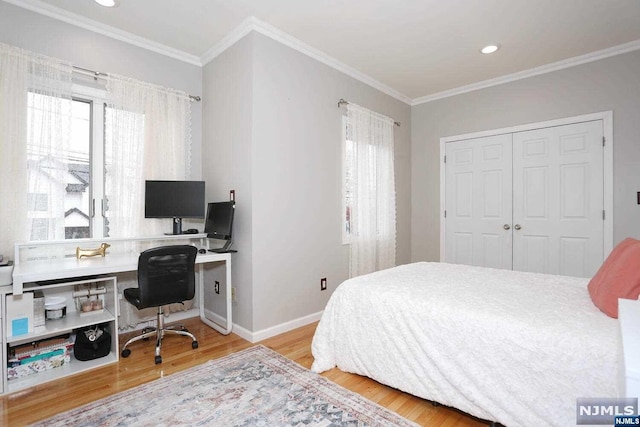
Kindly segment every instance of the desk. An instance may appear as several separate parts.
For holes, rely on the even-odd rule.
[[[185,240],[201,248],[208,248],[208,242],[204,233],[194,235],[164,236],[127,239],[95,239],[67,240],[60,242],[33,242],[22,244],[16,244],[12,291],[14,295],[22,294],[25,283],[43,281],[128,272],[137,270],[139,252],[127,252],[118,246],[137,244],[144,244],[148,247],[160,246],[166,244],[183,244]],[[232,294],[231,271],[231,254],[207,252],[206,254],[198,254],[196,258],[198,269],[199,311],[201,320],[206,324],[224,335],[230,334],[232,327]],[[226,325],[221,326],[206,317],[204,302],[204,275],[202,264],[224,261],[226,268]],[[99,256],[79,259],[67,256],[60,259],[53,259],[29,261],[22,260],[24,251],[29,248],[59,245],[70,247],[75,251],[75,246],[88,247],[97,247],[103,242],[108,242],[112,247],[107,252],[107,256],[103,257]]]
[[[84,239],[49,242],[34,242],[16,244],[12,285],[0,286],[0,355],[1,363],[0,394],[17,391],[80,372],[117,362],[119,358],[118,337],[118,308],[119,302],[116,277],[106,277],[119,273],[137,271],[139,253],[148,248],[176,244],[191,244],[199,248],[208,249],[208,241],[205,234],[165,236],[129,239]],[[7,348],[70,332],[78,328],[95,324],[107,324],[112,332],[112,350],[106,357],[83,362],[73,360],[57,368],[8,381]],[[9,337],[7,333],[7,300],[11,294],[20,296],[26,290],[40,290],[44,292],[71,292],[76,285],[102,281],[105,285],[105,302],[104,311],[90,316],[85,316],[73,310],[67,312],[66,318],[48,322],[38,330],[24,334]],[[231,254],[207,252],[196,256],[200,318],[204,323],[225,335],[232,331],[232,305]],[[224,262],[226,269],[226,322],[217,323],[206,316],[204,288],[204,264]],[[104,242],[111,245],[105,257],[97,256],[78,260],[75,256],[75,247],[94,248]],[[61,279],[62,283],[38,284],[34,283]],[[100,276],[94,279],[84,279],[84,277]]]

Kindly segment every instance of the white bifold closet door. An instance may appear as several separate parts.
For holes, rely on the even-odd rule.
[[[512,269],[512,237],[511,233],[512,213],[512,134],[467,140],[446,144],[445,185],[445,204],[446,208],[445,229],[445,258],[446,262],[506,269]]]
[[[603,124],[601,120],[580,123],[446,143],[445,186],[445,261],[449,262],[516,270],[584,277],[592,277],[603,262],[604,220]]]

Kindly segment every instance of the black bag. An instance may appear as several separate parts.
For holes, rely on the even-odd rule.
[[[103,328],[98,325],[94,325],[89,327],[83,328],[76,331],[76,338],[74,346],[74,355],[77,360],[82,361],[87,361],[107,356],[111,350],[111,335]]]

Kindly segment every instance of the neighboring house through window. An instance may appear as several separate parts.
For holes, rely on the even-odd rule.
[[[13,242],[73,239],[79,238],[126,237],[160,234],[164,228],[160,220],[144,220],[144,179],[188,179],[190,175],[191,147],[191,98],[187,93],[122,76],[110,74],[82,85],[83,77],[75,75],[74,66],[68,62],[0,43],[0,75],[12,78],[0,81],[0,96],[3,112],[0,116],[0,170],[5,185],[0,187],[0,216],[14,219],[0,225],[0,253],[11,253]]]
[[[43,95],[29,91],[28,102],[28,144],[27,148],[28,166],[34,173],[30,174],[29,191],[27,197],[28,217],[31,221],[31,240],[48,240],[63,237],[54,230],[63,228],[65,239],[97,237],[107,237],[100,208],[103,200],[104,157],[103,153],[104,95],[103,91],[74,85],[74,99],[45,100]],[[58,137],[52,133],[62,133],[64,149],[57,151],[54,155],[42,153],[39,148],[47,144],[46,138]],[[50,103],[69,103],[67,107],[47,111],[46,106]],[[44,128],[53,130],[45,132],[37,132],[42,128],[39,123],[46,120],[58,123]],[[99,210],[96,216],[96,200]]]

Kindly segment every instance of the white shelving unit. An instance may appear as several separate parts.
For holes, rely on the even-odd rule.
[[[15,254],[12,284],[0,286],[0,339],[2,343],[0,354],[2,361],[2,378],[0,382],[0,394],[12,393],[45,382],[54,380],[119,361],[118,334],[118,309],[117,274],[136,271],[139,254],[148,248],[166,245],[189,244],[205,250],[210,248],[206,233],[174,236],[157,236],[132,238],[78,239],[59,241],[28,242],[15,244]],[[8,381],[7,348],[63,334],[87,326],[107,323],[112,339],[110,355],[91,361],[79,361],[72,358],[71,362],[51,370]],[[225,335],[232,332],[232,302],[231,253],[205,252],[197,255],[199,308],[201,321]],[[45,327],[28,334],[7,338],[7,296],[35,290],[43,291],[45,295],[68,297],[66,318],[48,321]],[[226,268],[224,301],[226,318],[218,319],[205,305],[204,264],[224,264]],[[107,290],[103,312],[82,316],[77,313],[71,294],[76,284],[103,282]],[[76,259],[76,248],[96,248],[102,243],[110,244],[105,257],[98,256],[80,259]]]
[[[7,337],[5,324],[3,323],[2,333],[2,393],[12,393],[42,383],[89,370],[112,363],[117,362],[119,358],[117,313],[117,282],[115,277],[98,277],[85,280],[71,280],[60,283],[46,284],[41,286],[36,283],[25,283],[24,292],[40,290],[46,295],[67,295],[66,302],[66,315],[63,319],[47,320],[44,326],[34,328],[34,332],[15,336]],[[77,329],[98,324],[106,325],[111,337],[111,351],[107,356],[89,361],[77,361],[72,354],[70,363],[66,363],[59,367],[19,378],[8,380],[7,366],[8,348],[72,332]],[[75,286],[89,283],[96,283],[104,286],[106,291],[104,295],[103,308],[101,312],[82,314],[76,311],[74,301],[71,296]],[[7,296],[12,294],[4,290],[2,294],[3,313],[6,313]]]
[[[622,351],[622,369],[620,370],[621,384],[621,390],[625,397],[637,398],[640,397],[640,359],[637,354],[640,354],[640,300],[619,299],[619,320]]]

